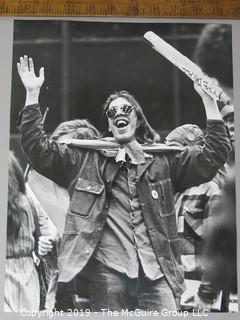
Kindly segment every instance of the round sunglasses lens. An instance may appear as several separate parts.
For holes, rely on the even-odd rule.
[[[115,108],[110,108],[112,109],[108,109],[106,112],[107,117],[109,118],[113,118],[116,113],[116,112]]]
[[[130,114],[133,109],[134,108],[130,105],[124,105],[122,108],[123,113],[128,114]]]

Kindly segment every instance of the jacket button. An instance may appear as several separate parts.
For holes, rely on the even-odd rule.
[[[86,250],[85,253],[88,254],[91,252],[88,250]]]
[[[110,183],[110,179],[108,177],[106,181],[108,182],[106,183]]]
[[[101,231],[103,229],[100,227],[98,227],[98,231]]]
[[[109,205],[107,204],[106,203],[105,208],[108,209]]]

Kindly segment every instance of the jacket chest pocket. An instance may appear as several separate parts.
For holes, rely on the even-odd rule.
[[[78,178],[77,182],[74,189],[72,197],[70,203],[70,211],[83,217],[89,217],[94,206],[98,196],[103,192],[104,186],[105,185],[101,184],[80,178]]]
[[[164,217],[169,216],[175,214],[174,200],[173,196],[171,180],[169,179],[165,179],[167,180],[163,180],[149,184],[150,186],[150,194],[151,200],[155,205],[161,217]]]

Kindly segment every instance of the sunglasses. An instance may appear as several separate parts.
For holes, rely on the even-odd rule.
[[[131,105],[124,105],[120,107],[121,113],[124,115],[128,115],[133,111],[134,107]],[[112,119],[115,115],[117,111],[117,108],[113,106],[114,107],[109,108],[106,112],[107,117],[110,119]]]

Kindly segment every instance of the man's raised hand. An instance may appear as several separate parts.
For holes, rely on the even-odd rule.
[[[24,54],[24,57],[20,57],[20,62],[17,63],[17,67],[19,75],[26,90],[26,98],[25,105],[30,105],[39,103],[38,102],[41,87],[44,81],[44,67],[40,68],[39,74],[38,78],[36,75],[34,70],[34,66],[32,58],[28,58],[28,56]]]
[[[39,74],[38,78],[36,75],[34,70],[34,66],[32,58],[28,58],[28,56],[24,54],[24,57],[20,57],[20,62],[17,63],[17,67],[19,75],[25,88],[27,92],[35,92],[33,91],[39,92],[42,85],[44,81],[44,67],[40,68]]]
[[[207,93],[203,89],[198,82],[199,81],[195,81],[194,84],[194,88],[201,98],[203,102],[205,109],[207,119],[217,120],[221,120],[222,118],[222,117],[219,111],[216,100],[214,99]],[[217,80],[212,79],[212,82]]]

